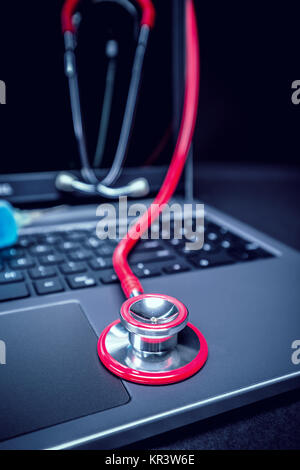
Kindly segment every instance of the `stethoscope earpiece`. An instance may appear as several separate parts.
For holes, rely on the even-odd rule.
[[[76,176],[71,173],[65,172],[60,172],[57,176],[55,182],[56,188],[61,191],[68,192],[80,192],[86,194],[94,195],[96,194],[108,198],[115,199],[124,196],[136,198],[143,197],[149,194],[150,189],[148,181],[142,177],[134,179],[129,183],[121,187],[111,188],[100,183],[96,184],[89,183],[79,180]]]
[[[172,297],[160,294],[143,294],[126,300],[121,308],[120,319],[114,322],[105,329],[99,339],[98,346],[98,354],[103,364],[113,373],[126,380],[142,384],[155,385],[169,384],[181,381],[191,376],[201,369],[207,359],[208,351],[206,340],[197,328],[188,322],[188,312],[184,304]]]

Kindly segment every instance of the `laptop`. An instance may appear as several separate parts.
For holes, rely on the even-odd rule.
[[[1,16],[19,22],[12,35],[8,26],[0,32],[11,41],[11,51],[3,54],[3,79],[7,88],[7,105],[1,107],[2,153],[0,172],[1,196],[23,210],[39,209],[43,215],[21,230],[17,244],[0,251],[0,449],[113,449],[299,387],[300,383],[300,367],[296,352],[300,334],[299,305],[300,256],[298,252],[194,198],[193,185],[194,155],[190,155],[188,166],[173,200],[181,205],[201,203],[205,204],[204,245],[200,251],[186,251],[185,240],[164,240],[158,223],[159,239],[140,241],[130,256],[129,262],[142,281],[146,293],[164,293],[179,299],[188,307],[191,322],[204,334],[208,344],[208,360],[200,371],[185,381],[170,385],[154,386],[135,384],[118,378],[105,369],[97,356],[97,339],[106,326],[117,319],[124,297],[113,269],[111,259],[116,240],[99,240],[96,234],[98,205],[104,200],[61,193],[55,188],[55,178],[60,170],[70,170],[79,175],[77,152],[72,130],[66,83],[63,74],[63,45],[59,30],[60,1],[47,6],[48,14],[41,27],[27,6],[21,6],[17,20],[10,5],[1,6]],[[158,189],[170,158],[180,119],[183,84],[183,0],[169,0],[165,2],[155,2],[158,12],[157,32],[151,43],[133,141],[120,181],[125,184],[135,177],[146,176],[152,189],[149,198],[140,202],[149,204]],[[96,170],[99,178],[104,176],[113,153],[114,143],[120,124],[117,112],[109,133],[103,169]],[[99,92],[97,107],[88,106],[87,122],[92,150],[97,130],[93,122],[99,114],[101,97]],[[132,25],[128,23],[118,30],[118,41],[122,45]],[[82,42],[85,47],[94,40],[86,26]],[[81,56],[84,71],[89,71],[91,53]],[[87,78],[82,76],[87,101],[97,101],[89,93]],[[151,91],[154,83],[160,83],[162,89],[154,101]],[[108,5],[101,21],[110,21],[113,5]],[[27,67],[21,83],[17,70],[24,61]],[[124,47],[120,61],[122,66],[129,60]],[[151,116],[156,116],[149,134],[146,124]],[[36,39],[41,37],[43,41],[42,56]],[[117,93],[124,94],[126,78]],[[21,48],[16,64],[14,51]],[[116,101],[121,109],[122,103],[118,94]],[[84,15],[91,18],[88,5]]]

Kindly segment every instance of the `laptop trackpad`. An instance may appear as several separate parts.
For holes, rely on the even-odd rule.
[[[0,365],[0,440],[6,439],[124,404],[129,401],[129,397],[121,381],[109,373],[100,363],[97,353],[97,338],[79,304],[71,302],[64,304],[52,305],[8,314],[0,315],[0,338],[6,344],[6,364]],[[2,347],[2,364],[3,360],[3,342]]]

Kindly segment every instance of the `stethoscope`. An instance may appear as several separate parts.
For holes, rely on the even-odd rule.
[[[113,255],[113,265],[127,299],[120,308],[120,318],[109,325],[102,333],[98,342],[98,352],[100,360],[112,373],[122,378],[136,383],[158,385],[174,383],[186,379],[199,371],[207,360],[208,352],[206,340],[200,331],[188,321],[188,311],[185,305],[175,298],[162,294],[145,294],[142,285],[129,266],[127,257],[138,240],[157,218],[174,193],[182,173],[192,141],[197,113],[199,89],[199,48],[197,26],[193,0],[185,0],[185,95],[180,130],[171,163],[158,195],[148,209],[129,230],[127,234],[118,244]],[[137,54],[139,71],[137,79],[138,83],[149,32],[154,25],[155,13],[151,0],[136,0],[142,11],[140,38]],[[67,50],[73,53],[74,29],[72,18],[78,0],[67,0],[63,9],[63,28]],[[106,182],[111,183],[117,175],[114,165]]]
[[[120,175],[127,153],[137,105],[144,60],[150,32],[154,24],[155,12],[151,1],[145,0],[136,0],[142,11],[142,16],[138,36],[128,95],[117,150],[111,168],[103,180],[100,183],[93,169],[90,165],[84,132],[80,101],[75,51],[77,43],[77,31],[79,24],[75,12],[79,0],[66,0],[62,12],[62,28],[64,37],[65,49],[64,63],[65,67],[65,73],[68,79],[74,131],[77,142],[81,165],[81,180],[73,174],[68,172],[59,173],[56,179],[56,187],[61,191],[71,192],[76,191],[92,195],[97,194],[107,198],[118,198],[122,196],[139,197],[146,196],[149,192],[149,184],[145,178],[139,178],[135,179],[123,187],[112,187]],[[114,63],[117,52],[117,44],[113,41],[109,41],[106,48],[106,53],[109,60],[102,116],[95,159],[99,166],[102,156],[103,141],[109,118],[114,77]],[[99,1],[112,1],[119,4],[136,18],[137,12],[133,4],[126,0],[95,0]]]

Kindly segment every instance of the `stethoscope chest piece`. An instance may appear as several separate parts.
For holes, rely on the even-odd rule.
[[[100,336],[98,344],[98,353],[101,361],[112,373],[126,380],[142,384],[157,385],[169,384],[181,381],[193,375],[203,366],[206,361],[208,353],[207,344],[205,338],[197,328],[188,322],[188,312],[185,306],[175,298],[159,294],[143,294],[126,300],[121,308],[120,318],[108,326]]]

